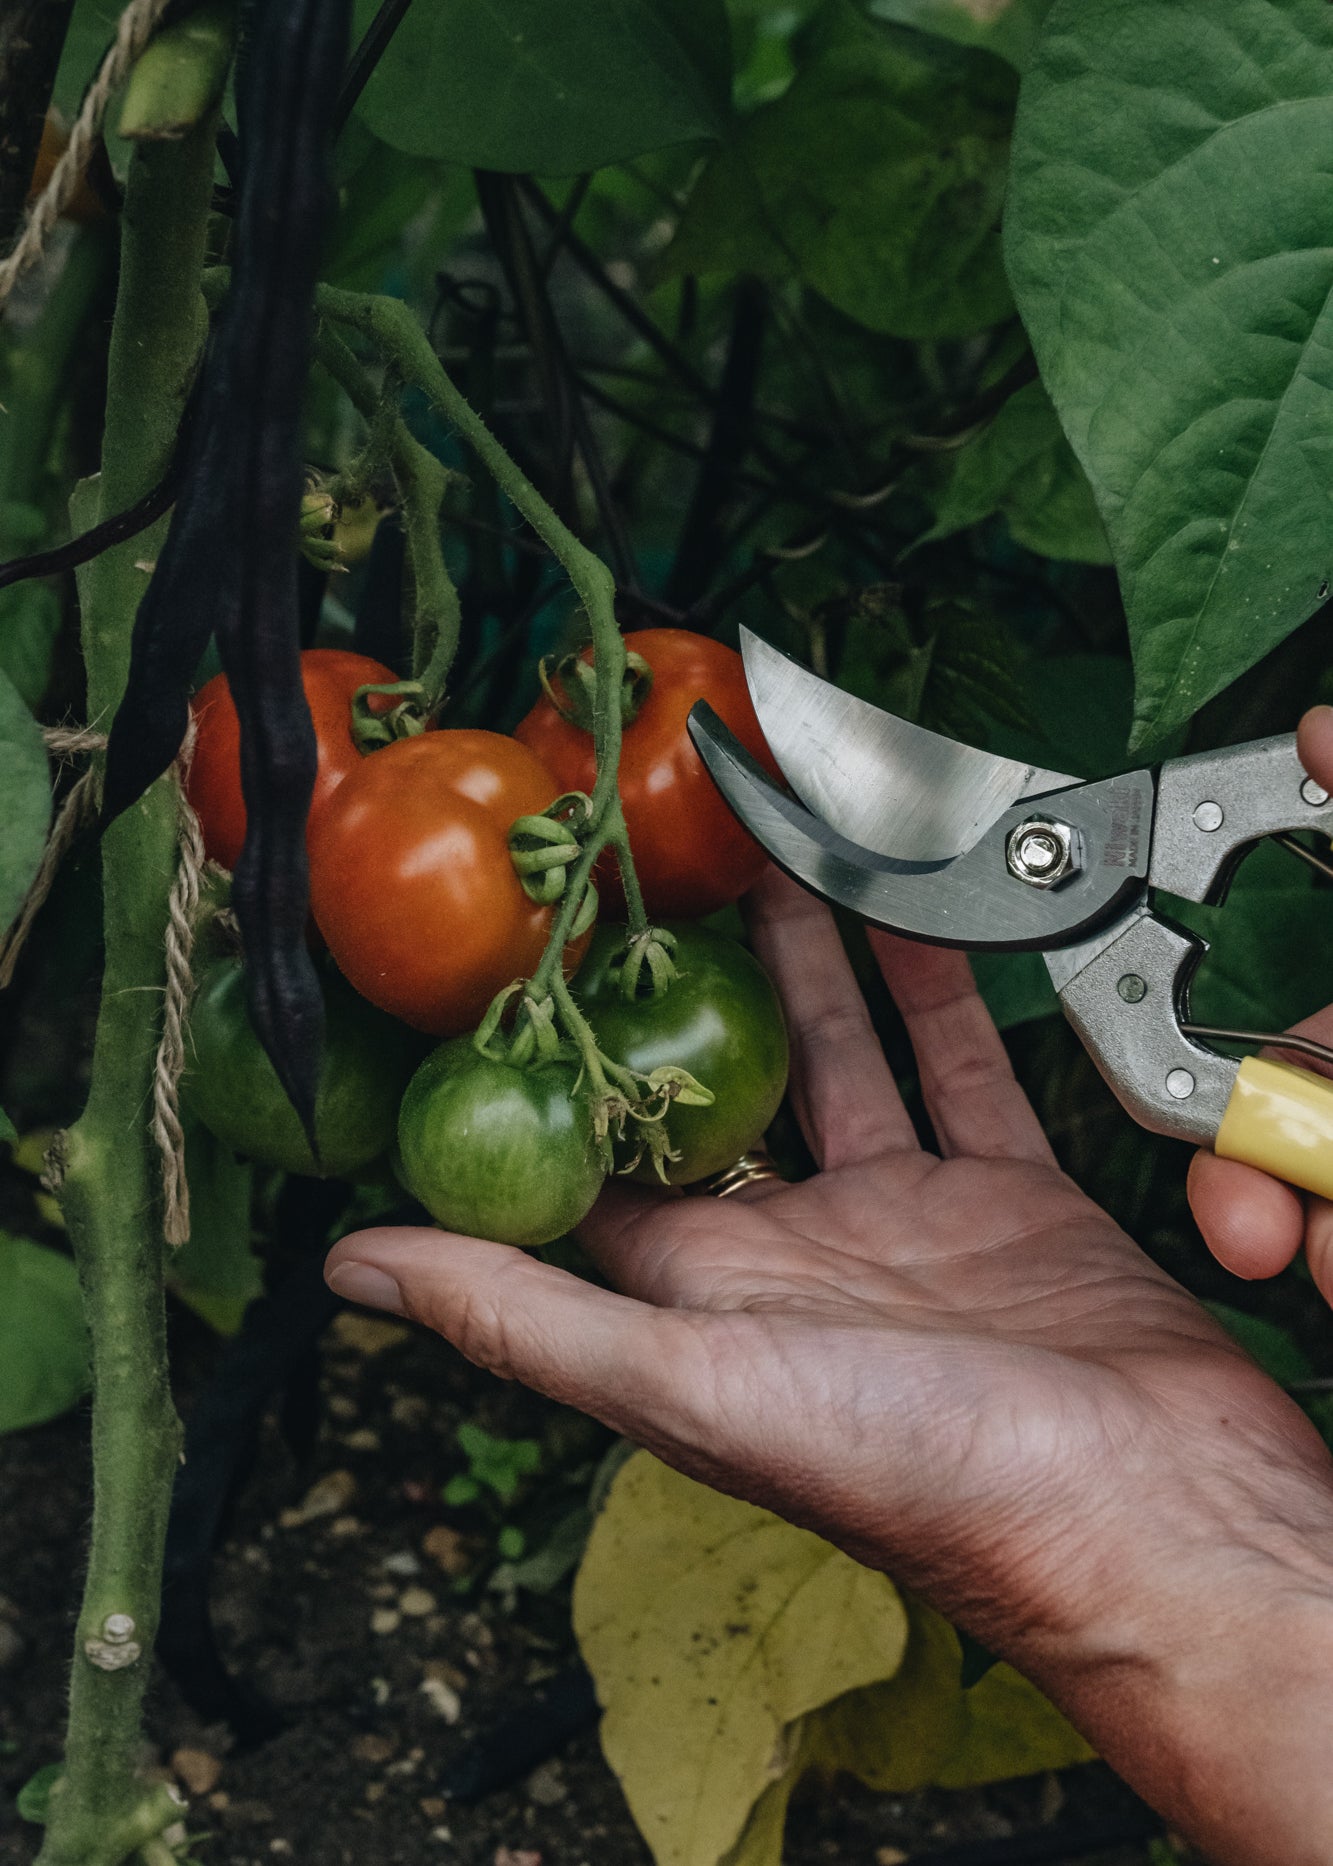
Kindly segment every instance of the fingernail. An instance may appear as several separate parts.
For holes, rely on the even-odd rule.
[[[388,1274],[377,1267],[361,1262],[351,1260],[341,1262],[328,1272],[326,1279],[328,1285],[336,1294],[353,1303],[403,1316],[407,1313],[398,1283]]]

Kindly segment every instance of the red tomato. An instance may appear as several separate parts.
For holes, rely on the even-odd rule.
[[[186,791],[198,816],[208,857],[229,870],[234,869],[245,837],[246,815],[240,780],[239,723],[226,675],[218,675],[205,684],[191,702],[198,733]],[[313,722],[317,747],[317,771],[308,820],[312,824],[343,779],[363,761],[351,732],[351,700],[360,687],[397,681],[394,671],[370,658],[342,650],[315,649],[302,652],[302,681]]]
[[[661,628],[627,634],[624,645],[646,661],[654,674],[650,693],[624,734],[619,786],[635,865],[649,915],[655,918],[697,918],[734,901],[757,880],[768,859],[725,804],[689,738],[685,721],[694,702],[704,698],[746,748],[777,776],[751,703],[740,654],[706,637],[683,629]],[[595,773],[591,734],[564,719],[544,694],[518,727],[515,736],[537,754],[556,777],[558,789],[592,791]],[[621,899],[617,876],[599,871],[598,884],[612,911]]]
[[[317,925],[341,971],[366,999],[420,1029],[448,1037],[473,1029],[499,989],[534,970],[546,942],[553,911],[529,900],[512,865],[506,839],[515,818],[544,810],[561,789],[535,755],[506,736],[480,730],[450,729],[395,742],[362,759],[310,826],[311,903]],[[571,970],[587,942],[587,936],[565,955]]]

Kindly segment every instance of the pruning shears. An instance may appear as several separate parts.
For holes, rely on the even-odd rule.
[[[1207,1040],[1274,1046],[1333,1065],[1333,1050],[1300,1036],[1205,1027],[1189,1021],[1187,990],[1207,944],[1155,909],[1155,889],[1198,903],[1221,902],[1240,858],[1261,838],[1274,837],[1319,867],[1326,866],[1296,833],[1333,834],[1333,798],[1300,767],[1294,734],[1254,741],[1091,782],[987,753],[916,726],[833,686],[745,630],[741,633],[745,668],[758,719],[789,790],[772,781],[703,701],[689,716],[693,741],[728,804],[780,867],[808,889],[879,927],[929,943],[962,948],[1041,951],[1064,1011],[1122,1105],[1145,1128],[1201,1144],[1325,1197],[1333,1197],[1333,1080],[1287,1062],[1226,1055]]]

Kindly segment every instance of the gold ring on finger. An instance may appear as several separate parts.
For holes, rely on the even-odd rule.
[[[757,1147],[748,1150],[729,1166],[703,1183],[701,1191],[717,1198],[728,1198],[746,1186],[770,1180],[781,1180],[782,1176],[770,1154],[766,1150]]]

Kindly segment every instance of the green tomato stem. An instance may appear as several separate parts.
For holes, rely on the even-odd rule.
[[[316,298],[321,316],[361,335],[407,383],[417,387],[469,443],[498,486],[561,563],[583,605],[592,637],[595,680],[592,723],[596,766],[589,844],[598,850],[615,834],[634,931],[644,930],[634,919],[644,913],[619,803],[618,778],[622,738],[621,696],[627,665],[626,651],[615,613],[615,583],[610,569],[578,540],[539,493],[448,376],[410,308],[401,301],[322,286]],[[556,919],[538,973],[558,970],[565,937]],[[581,900],[580,869],[571,870],[570,895]]]
[[[460,600],[444,559],[440,529],[440,514],[450,478],[447,468],[410,433],[400,415],[393,422],[387,452],[403,508],[408,553],[415,587],[413,638],[413,673],[422,686],[428,717],[439,710],[459,641],[461,622]],[[374,432],[381,419],[385,399],[341,337],[322,320],[316,332],[315,356],[337,382]]]
[[[78,1264],[92,1348],[94,1504],[89,1566],[75,1640],[63,1781],[52,1801],[40,1866],[116,1866],[181,1815],[179,1800],[139,1782],[141,1707],[159,1615],[163,1544],[181,1437],[169,1387],[166,1356],[159,1160],[147,1123],[165,980],[164,938],[177,849],[175,784],[168,775],[106,830],[103,841],[105,964],[88,1102],[64,1141],[62,1205]],[[212,112],[177,142],[140,144],[131,157],[125,203],[119,291],[110,344],[105,438],[95,517],[125,509],[159,481],[167,467],[208,322],[199,288],[212,186],[216,113]],[[147,581],[136,563],[160,544],[161,529],[101,554],[79,576],[90,721],[109,722],[124,689],[135,613]]]

